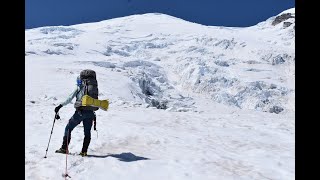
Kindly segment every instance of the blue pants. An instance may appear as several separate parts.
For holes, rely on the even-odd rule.
[[[91,138],[91,129],[93,121],[95,115],[93,111],[87,110],[83,110],[81,111],[76,111],[70,119],[68,123],[65,128],[65,131],[64,136],[67,137],[69,130],[69,138],[71,138],[71,132],[77,125],[81,123],[81,121],[83,122],[84,130],[85,139],[86,138]]]

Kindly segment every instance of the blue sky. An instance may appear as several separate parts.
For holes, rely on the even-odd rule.
[[[254,25],[285,10],[295,6],[295,0],[25,0],[25,28],[28,29],[37,27],[57,25],[70,25],[91,22],[95,22],[108,19],[136,14],[151,13],[156,12],[171,15],[189,21],[201,24],[215,26],[244,27]]]

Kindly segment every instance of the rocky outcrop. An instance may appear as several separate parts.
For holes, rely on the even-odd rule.
[[[282,14],[276,17],[274,21],[272,23],[273,27],[274,26],[280,23],[289,19],[290,18],[296,18],[290,13],[284,13],[286,14]],[[291,25],[290,23],[289,27]]]

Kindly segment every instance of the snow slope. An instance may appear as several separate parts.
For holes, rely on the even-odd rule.
[[[92,23],[67,26],[44,27],[26,30],[25,51],[26,88],[25,86],[26,126],[26,179],[60,179],[65,170],[65,156],[53,152],[61,146],[64,127],[74,112],[73,104],[63,107],[60,111],[61,120],[56,120],[48,153],[48,158],[44,158],[54,116],[54,107],[64,100],[75,87],[76,79],[82,69],[92,69],[96,71],[99,85],[99,99],[109,99],[111,104],[108,111],[97,110],[97,125],[98,133],[92,130],[92,138],[88,153],[91,157],[68,156],[68,171],[72,179],[147,179],[294,179],[295,167],[294,149],[295,75],[294,7],[254,26],[243,28],[205,26],[185,21],[168,15],[155,13],[136,15]],[[82,149],[83,128],[81,123],[73,131],[69,151],[78,152]]]

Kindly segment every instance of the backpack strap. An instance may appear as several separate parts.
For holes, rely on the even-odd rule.
[[[84,80],[84,86],[85,84],[84,88],[85,87],[84,91],[84,95],[88,95],[88,87],[87,80]]]

